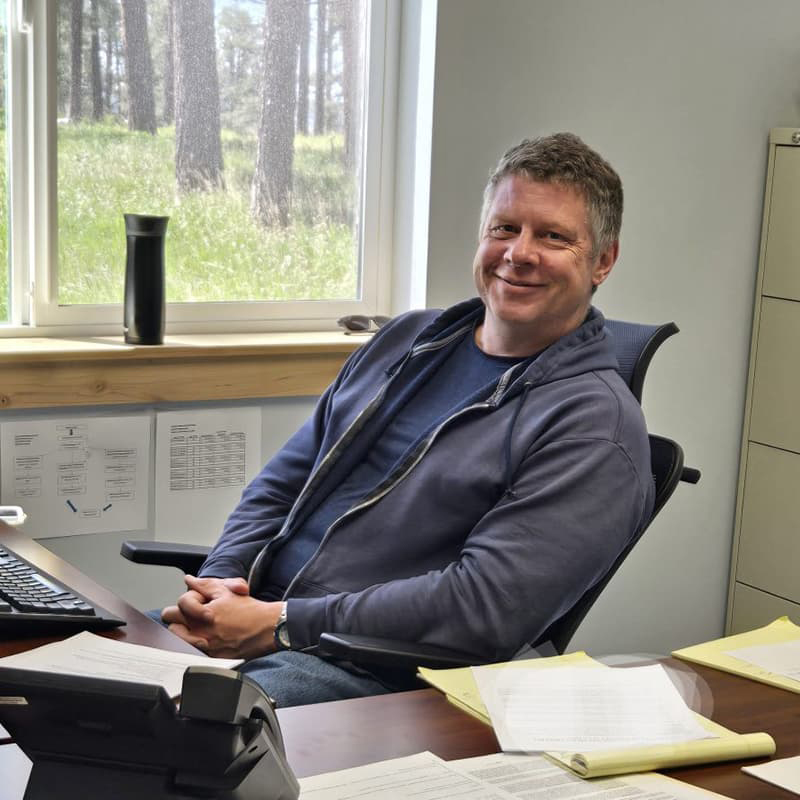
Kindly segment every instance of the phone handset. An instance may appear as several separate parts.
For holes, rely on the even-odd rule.
[[[248,677],[232,670],[214,667],[194,666],[185,670],[179,713],[183,718],[235,725],[242,729],[242,749],[235,754],[225,773],[231,775],[250,770],[257,761],[262,773],[261,781],[268,777],[269,793],[263,795],[263,783],[256,796],[277,800],[298,797],[299,785],[285,759],[284,743],[273,702],[258,684]],[[248,786],[243,785],[241,797],[250,797]],[[244,781],[250,785],[254,781]]]
[[[180,713],[186,717],[240,725],[252,718],[265,720],[274,734],[282,740],[272,700],[256,682],[239,672],[218,667],[192,666],[185,671],[183,682],[180,706]]]

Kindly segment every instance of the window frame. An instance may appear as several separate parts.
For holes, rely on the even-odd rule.
[[[47,0],[21,0],[9,4],[9,176],[11,271],[11,323],[0,328],[0,336],[41,335],[121,335],[123,304],[63,306],[57,304],[57,243],[56,8]],[[319,330],[334,328],[336,318],[345,314],[387,313],[390,306],[395,135],[400,21],[399,4],[386,0],[366,0],[367,37],[362,167],[364,177],[361,195],[359,257],[361,299],[348,300],[167,303],[166,334],[266,331]]]

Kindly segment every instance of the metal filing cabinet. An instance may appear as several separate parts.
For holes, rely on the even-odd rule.
[[[766,187],[738,489],[726,632],[735,633],[763,625],[784,614],[800,625],[800,129],[780,128],[771,130]]]

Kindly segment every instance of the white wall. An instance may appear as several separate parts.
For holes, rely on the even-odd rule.
[[[522,138],[570,129],[603,154],[620,172],[627,193],[620,261],[595,300],[606,315],[646,322],[676,321],[682,331],[655,357],[645,390],[644,405],[650,429],[679,440],[689,463],[704,472],[698,486],[682,484],[594,608],[572,643],[596,653],[660,652],[722,634],[723,629],[744,396],[769,127],[800,125],[800,7],[795,0],[768,0],[758,3],[710,0],[439,0],[430,199],[428,306],[446,305],[473,292],[470,274],[480,196],[485,179],[502,151]]]

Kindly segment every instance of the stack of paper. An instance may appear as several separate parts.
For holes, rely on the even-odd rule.
[[[761,682],[800,693],[800,628],[784,616],[762,628],[677,650],[672,655],[681,659],[735,674]]]
[[[448,701],[487,724],[492,725],[488,712],[480,697],[471,667],[444,669],[433,669],[420,667],[417,672],[423,680],[444,693]],[[581,651],[555,657],[504,662],[487,665],[484,669],[525,669],[529,668],[544,669],[572,666],[586,668],[604,667],[604,665],[589,657],[585,652]]]
[[[585,800],[606,800],[611,797],[623,797],[627,800],[717,800],[723,796],[653,773],[586,782],[555,766],[540,756],[497,754],[448,762],[443,761],[431,753],[426,752],[410,756],[300,779],[302,800],[389,800],[393,798],[413,796],[417,800],[438,800],[455,797],[461,800],[501,800],[555,797]]]
[[[497,664],[486,667],[445,670],[420,669],[421,678],[445,693],[449,700],[494,727],[502,748],[507,751],[541,751],[583,777],[596,777],[718,761],[773,755],[776,743],[765,733],[738,735],[688,710],[660,666],[613,670],[578,652],[567,656]]]
[[[157,649],[102,637],[92,633],[84,631],[66,639],[0,659],[0,667],[9,667],[54,673],[76,675],[158,685],[163,686],[170,697],[175,698],[181,694],[184,671],[190,666],[206,666],[232,668],[242,663],[242,659],[221,659]]]

